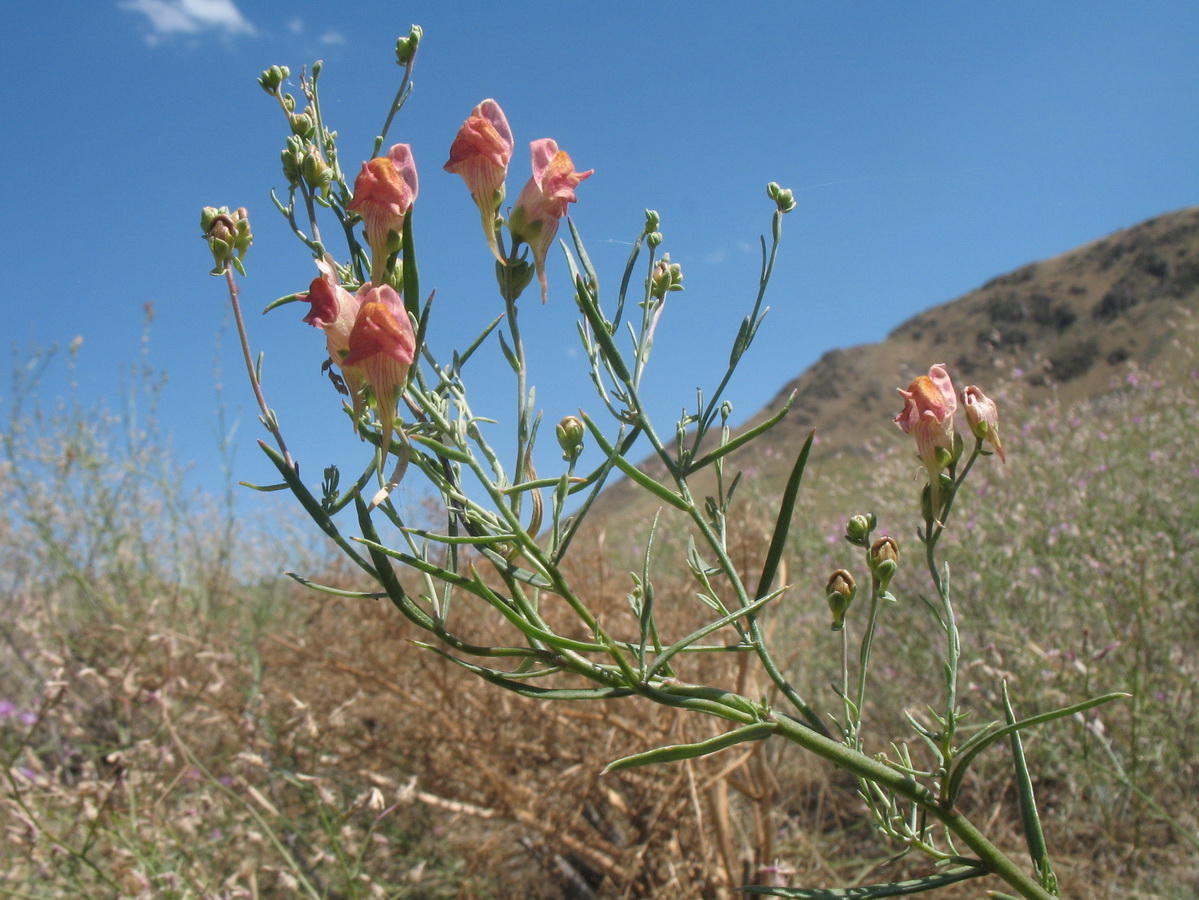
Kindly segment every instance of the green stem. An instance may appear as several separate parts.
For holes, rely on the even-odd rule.
[[[829,761],[845,771],[882,787],[915,804],[942,823],[948,831],[974,852],[983,868],[999,877],[1027,900],[1057,900],[1032,877],[987,839],[967,817],[955,810],[942,807],[933,793],[910,776],[897,771],[881,762],[816,732],[791,717],[779,717],[778,735]]]

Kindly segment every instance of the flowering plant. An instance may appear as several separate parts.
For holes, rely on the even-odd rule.
[[[547,254],[585,173],[550,138],[532,141],[532,174],[510,211],[503,208],[514,137],[497,101],[480,102],[451,143],[446,171],[463,176],[480,216],[506,314],[482,326],[478,339],[448,361],[435,359],[424,338],[438,324],[428,299],[422,303],[411,214],[418,180],[409,144],[378,156],[393,118],[404,102],[421,35],[416,27],[396,48],[404,77],[384,128],[352,188],[339,164],[335,136],[325,125],[317,93],[318,65],[300,83],[308,108],[297,116],[282,66],[265,70],[259,83],[284,108],[293,132],[283,156],[289,199],[278,204],[320,272],[307,291],[271,303],[309,302],[306,322],[325,331],[326,367],[336,367],[354,427],[370,446],[369,461],[344,491],[337,468],[327,470],[319,495],[300,477],[249,351],[233,269],[241,272],[250,237],[245,214],[209,208],[201,220],[220,274],[226,275],[251,382],[275,446],[261,445],[287,488],[321,530],[373,581],[396,609],[426,634],[420,644],[502,690],[562,704],[631,697],[728,723],[713,739],[652,748],[609,762],[607,772],[688,760],[770,740],[788,742],[851,774],[879,832],[903,854],[915,850],[931,858],[931,870],[920,878],[854,887],[852,893],[782,886],[764,876],[743,891],[786,897],[897,897],[994,874],[1022,897],[1044,900],[1059,893],[1020,743],[1024,730],[1115,698],[1110,694],[1019,720],[1004,690],[1006,717],[963,733],[957,690],[960,642],[947,571],[936,554],[964,480],[989,443],[1002,458],[996,405],[974,386],[961,399],[975,443],[969,454],[953,425],[959,398],[946,367],[937,365],[908,385],[896,424],[912,436],[928,477],[917,534],[936,596],[927,603],[944,639],[938,696],[928,701],[933,724],[911,720],[915,739],[870,751],[866,742],[867,681],[879,622],[890,605],[892,578],[906,555],[870,513],[850,517],[844,538],[863,552],[859,580],[848,565],[827,577],[805,573],[802,582],[824,587],[841,647],[840,709],[819,710],[789,677],[762,624],[803,590],[777,583],[814,436],[797,449],[760,569],[747,572],[729,553],[727,524],[738,478],[725,479],[734,453],[775,427],[789,412],[789,401],[765,422],[734,436],[724,392],[758,331],[786,215],[796,206],[792,193],[771,182],[771,240],[763,248],[756,300],[732,341],[727,371],[717,388],[664,432],[646,411],[642,381],[669,294],[682,290],[683,270],[664,253],[658,213],[647,211],[613,301],[601,297],[599,280],[573,222],[566,252],[582,350],[605,417],[582,412],[556,425],[564,467],[539,475],[531,462],[542,416],[533,406],[517,302],[536,274],[545,301]],[[628,599],[636,627],[613,627],[573,584],[564,564],[595,499],[618,474],[688,522],[693,534],[686,565],[706,611],[702,626],[681,634],[665,630],[654,593],[655,523],[648,531],[643,568]],[[979,755],[1005,738],[1010,744],[1031,868],[1023,867],[988,839],[959,803],[968,770]],[[499,341],[516,386],[516,451],[507,463],[486,438],[470,403],[464,374],[502,320]],[[762,697],[692,680],[696,658],[722,653],[755,661],[772,688]],[[434,497],[443,528],[416,528],[390,495],[404,477],[421,478]],[[479,644],[468,633],[469,622],[485,613],[509,630],[506,643]],[[333,217],[347,242],[345,262],[338,262],[321,237],[321,215]],[[628,459],[640,440],[651,447],[659,477]],[[581,470],[581,446],[589,440],[601,451],[599,464]],[[567,628],[545,611],[551,598],[568,611]],[[357,536],[348,536],[339,512],[352,509]],[[714,495],[696,494],[701,475],[715,479]]]

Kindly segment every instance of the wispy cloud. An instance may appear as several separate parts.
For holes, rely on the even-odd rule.
[[[147,35],[147,43],[156,44],[167,38],[177,35],[197,35],[207,32],[215,32],[227,37],[239,35],[251,36],[258,33],[253,24],[245,18],[232,0],[120,0],[120,8],[145,15],[152,31]]]
[[[321,43],[327,45],[343,45],[346,41],[346,37],[342,32],[332,29],[324,32],[320,38]]]

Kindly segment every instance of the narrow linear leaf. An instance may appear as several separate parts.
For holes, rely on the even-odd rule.
[[[973,867],[959,867],[941,874],[887,884],[865,885],[841,889],[823,889],[783,888],[754,885],[743,886],[740,890],[747,893],[805,900],[866,900],[870,898],[882,898],[906,896],[938,889],[959,882],[987,875],[986,869]]]
[[[469,359],[488,336],[504,318],[504,313],[494,319],[466,349],[458,356],[455,369],[460,372]]]
[[[415,321],[421,322],[421,311],[419,306],[420,286],[415,251],[413,225],[413,209],[410,208],[404,218],[402,241],[403,271],[403,290],[405,307]]]
[[[580,262],[589,281],[594,285],[598,285],[598,279],[594,268],[585,249],[581,238],[575,226],[571,217],[567,216],[568,227]]]
[[[430,449],[434,454],[466,465],[472,461],[469,455],[455,448],[450,447],[427,436],[412,432],[409,436],[411,441],[418,443]]]
[[[283,573],[305,587],[324,593],[336,596],[355,599],[381,599],[387,596],[385,592],[378,591],[370,592],[351,591],[335,588],[312,581],[296,573],[290,571]]]
[[[567,689],[549,688],[541,688],[516,680],[508,673],[476,665],[453,655],[437,646],[417,641],[417,645],[429,650],[453,662],[492,684],[503,688],[519,695],[541,700],[579,701],[601,699],[613,699],[628,696],[633,693],[632,689],[612,687]]]
[[[326,512],[304,484],[297,472],[289,465],[282,455],[264,442],[259,440],[259,446],[279,471],[287,486],[291,490],[315,524],[347,554],[358,565],[373,577],[377,577],[375,570],[342,535]]]
[[[673,507],[682,511],[688,511],[689,507],[685,501],[668,488],[638,469],[621,455],[616,453],[601,431],[581,410],[580,415],[603,453],[627,476],[636,483]]]
[[[755,612],[782,594],[785,589],[780,589],[756,600],[745,607],[736,610],[704,626],[668,647],[658,656],[646,675],[647,680],[655,675],[667,662],[674,655],[685,650],[698,641],[744,616]]]
[[[362,542],[366,545],[375,567],[376,577],[379,583],[383,587],[394,606],[413,623],[425,630],[436,632],[436,625],[426,612],[413,602],[400,583],[386,555],[382,550],[383,546],[371,520],[367,505],[361,496],[356,496],[355,501],[359,524],[364,536]]]
[[[701,742],[663,747],[615,760],[605,767],[603,774],[642,766],[672,762],[700,757],[715,753],[741,743],[764,740],[776,731],[778,723],[768,722],[761,722],[745,726]]]
[[[595,341],[599,346],[607,363],[616,377],[627,384],[632,378],[620,352],[614,342],[607,323],[581,277],[576,280],[576,301],[590,324]]]
[[[710,464],[749,443],[773,427],[787,415],[797,392],[793,391],[781,410],[759,425],[724,444],[699,459],[688,464],[683,471],[686,476],[706,467]]]
[[[761,597],[767,594],[774,579],[784,551],[798,493],[810,451],[814,441],[815,430],[809,434],[798,456],[785,488],[780,506],[779,513],[755,596]]]
[[[1114,700],[1129,698],[1130,694],[1123,692],[1113,692],[1066,707],[1033,716],[1008,725],[1000,729],[975,736],[959,751],[947,788],[950,801],[956,799],[968,767],[977,756],[990,745],[1014,732],[1039,724],[1074,714]]]
[[[1017,788],[1022,825],[1031,860],[1042,886],[1056,883],[1036,803],[1034,790],[1024,753],[1019,730],[1014,730],[1009,737],[1013,758],[1015,781]],[[1010,727],[1016,722],[1005,680],[1001,687],[1006,721]]]

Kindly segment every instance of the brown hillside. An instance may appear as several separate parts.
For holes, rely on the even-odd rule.
[[[1053,258],[1033,263],[996,278],[966,295],[931,308],[900,325],[882,342],[829,351],[806,371],[782,387],[773,401],[742,427],[751,427],[778,410],[794,390],[796,397],[790,413],[767,436],[733,457],[732,470],[753,469],[767,490],[781,485],[808,431],[815,427],[818,441],[813,459],[874,453],[894,438],[891,420],[900,406],[895,390],[935,363],[945,363],[958,386],[976,382],[992,397],[1022,399],[1004,406],[1002,417],[1009,435],[1033,407],[1054,395],[1067,404],[1108,392],[1126,376],[1132,364],[1170,372],[1177,316],[1199,310],[1199,206],[1153,218]],[[609,528],[622,521],[648,521],[658,503],[626,479],[611,486],[598,500],[592,517]],[[652,459],[644,461],[645,471],[664,476]]]

